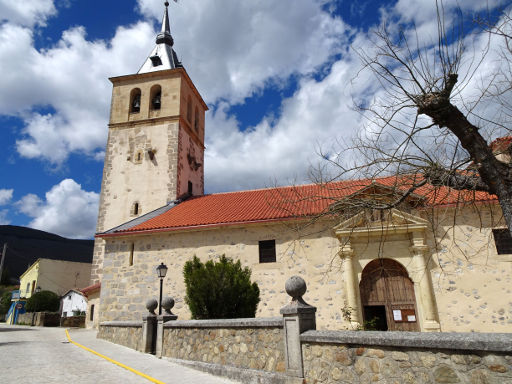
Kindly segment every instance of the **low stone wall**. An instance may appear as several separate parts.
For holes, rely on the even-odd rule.
[[[33,313],[31,312],[26,312],[26,313],[18,315],[16,323],[20,325],[43,326],[51,327],[54,326],[59,326],[60,322],[60,313],[40,312]]]
[[[131,348],[136,350],[140,350],[142,342],[142,322],[114,321],[109,322],[104,322],[100,324],[97,337],[111,342]]]
[[[85,326],[86,317],[84,316],[71,316],[67,317],[61,317],[60,322],[60,326],[63,327],[77,327],[84,328]]]
[[[307,383],[419,383],[469,383],[473,384],[512,383],[512,334],[438,333],[392,332],[353,332],[307,331],[301,335],[302,348],[304,364],[304,376]]]
[[[254,369],[272,372],[285,372],[283,330],[283,318],[255,318],[253,319],[203,320],[179,321],[171,321],[164,324],[164,334],[162,355],[170,358],[231,366],[239,368]]]

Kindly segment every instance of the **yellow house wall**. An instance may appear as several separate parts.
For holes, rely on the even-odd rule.
[[[158,234],[128,238],[107,239],[100,307],[100,321],[140,319],[145,310],[145,300],[158,297],[159,282],[154,268],[162,261],[170,268],[164,283],[164,295],[173,296],[177,302],[173,311],[183,320],[191,317],[184,301],[184,285],[182,273],[184,263],[196,255],[204,261],[217,258],[222,254],[241,261],[243,265],[252,268],[252,279],[257,282],[261,291],[261,301],[258,308],[257,317],[278,316],[280,308],[286,304],[288,297],[284,291],[284,283],[289,276],[301,275],[309,285],[305,300],[318,308],[317,325],[319,329],[342,329],[351,327],[342,317],[341,308],[346,307],[346,291],[341,260],[337,254],[341,245],[332,232],[333,223],[319,224],[307,231],[311,234],[300,234],[286,225],[249,225],[245,227],[227,227],[198,231]],[[512,255],[497,255],[491,229],[484,224],[491,224],[490,219],[482,223],[470,209],[456,215],[459,225],[452,231],[448,214],[436,224],[438,239],[437,248],[431,231],[426,231],[426,239],[430,250],[427,256],[442,331],[512,332],[512,303],[506,298],[511,297]],[[377,257],[392,258],[404,265],[412,278],[418,280],[422,273],[414,263],[410,250],[411,242],[408,234],[392,236],[384,241],[378,239],[357,241],[353,243],[354,252],[358,255],[357,271],[359,282],[364,266]],[[258,240],[276,239],[277,263],[258,264]],[[419,319],[421,319],[424,298],[415,288]],[[130,244],[135,241],[134,266],[128,266]],[[414,214],[425,216],[424,212]]]
[[[30,298],[32,294],[32,289],[33,281],[35,281],[34,288],[41,284],[38,280],[39,271],[40,267],[40,260],[38,260],[30,266],[20,277],[20,297]],[[30,286],[27,292],[27,284]]]

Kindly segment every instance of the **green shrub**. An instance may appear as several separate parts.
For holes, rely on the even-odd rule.
[[[10,291],[5,291],[2,295],[0,299],[0,314],[6,314],[8,311],[11,305],[11,295],[12,295]]]
[[[60,299],[58,295],[50,291],[40,291],[42,292],[35,293],[27,300],[26,309],[27,312],[55,312],[59,310],[60,304]]]
[[[209,261],[204,264],[195,256],[192,260],[186,262],[184,268],[184,277],[186,288],[186,295],[185,300],[194,319],[217,319],[254,317],[260,298],[258,285],[250,281],[251,272],[249,268],[242,268],[240,261],[235,262],[223,255],[218,262]]]

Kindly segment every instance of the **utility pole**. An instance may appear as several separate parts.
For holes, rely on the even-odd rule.
[[[7,249],[7,243],[4,243],[2,255],[0,265],[0,282],[1,284],[1,280],[3,272],[3,267],[6,253]]]

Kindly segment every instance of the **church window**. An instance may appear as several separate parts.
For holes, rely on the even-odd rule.
[[[136,216],[136,215],[140,214],[141,210],[140,204],[138,202],[134,202],[131,209],[131,214],[132,216]]]
[[[161,87],[158,85],[156,85],[151,88],[151,106],[152,110],[160,110],[161,108]]]
[[[193,185],[191,181],[188,181],[188,191],[187,191],[189,196],[192,196],[193,192]]]
[[[276,255],[275,240],[265,240],[263,241],[259,241],[259,262],[262,263],[269,263],[276,262]]]
[[[505,228],[506,229],[493,229],[493,234],[497,251],[498,254],[512,254],[512,238],[509,230]]]
[[[200,131],[199,130],[199,111],[197,107],[196,106],[195,110],[194,127],[196,132]]]
[[[160,57],[157,55],[153,55],[155,56],[151,56],[150,59],[152,62],[153,67],[156,67],[162,65],[162,61]]]
[[[142,150],[138,150],[135,154],[134,159],[134,163],[138,164],[142,163],[144,156],[144,154]]]
[[[131,243],[130,249],[129,262],[129,266],[133,266],[134,254],[134,243]]]
[[[187,120],[190,122],[192,122],[192,102],[190,96],[189,96],[187,100]]]
[[[130,105],[130,113],[138,113],[140,112],[141,98],[141,92],[139,88],[138,88],[131,90]]]

